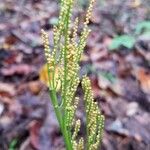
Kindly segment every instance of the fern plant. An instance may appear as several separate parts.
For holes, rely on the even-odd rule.
[[[121,46],[123,46],[129,49],[133,48],[133,47],[136,42],[136,41],[139,37],[140,36],[144,36],[146,39],[146,37],[149,38],[150,36],[150,21],[144,21],[139,23],[138,23],[135,28],[135,30],[133,34],[133,35],[124,34],[119,36],[114,37],[110,45],[109,44],[109,49],[112,50],[116,50]]]
[[[86,117],[86,138],[84,141],[83,137],[78,138],[78,133],[80,129],[81,123],[80,119],[76,120],[75,115],[77,108],[79,100],[75,93],[79,84],[80,80],[78,73],[80,68],[79,64],[83,50],[86,44],[86,40],[88,35],[90,31],[88,27],[89,20],[91,16],[93,5],[95,0],[90,0],[89,6],[86,13],[84,25],[80,38],[77,38],[78,26],[78,17],[74,21],[74,26],[72,30],[71,25],[71,19],[74,0],[61,0],[60,14],[58,24],[54,26],[53,32],[54,34],[54,46],[52,50],[49,46],[49,40],[48,35],[43,29],[41,32],[44,45],[46,60],[47,58],[47,66],[49,82],[49,92],[52,104],[62,133],[67,150],[94,150],[98,149],[100,141],[101,141],[104,124],[104,118],[101,114],[98,107],[97,102],[94,102],[93,96],[91,88],[90,81],[85,75],[82,80],[82,85],[84,92],[84,97]],[[61,102],[57,96],[59,88],[59,94],[61,97]]]

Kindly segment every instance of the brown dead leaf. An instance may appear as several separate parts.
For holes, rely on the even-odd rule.
[[[47,65],[45,63],[44,67],[43,65],[39,72],[39,76],[40,80],[41,81],[46,85],[48,86],[49,84],[49,80],[48,76]]]
[[[0,96],[0,101],[5,104],[11,105],[13,103],[14,99],[11,98],[13,97],[7,97],[5,96],[7,95],[3,96],[4,95]]]
[[[0,61],[3,65],[7,65],[5,64],[9,65],[14,63],[19,62],[19,56],[21,61],[21,58],[22,60],[21,56],[22,55],[15,51],[8,51],[11,49],[8,50],[7,48],[3,47],[4,48],[0,49]]]
[[[108,52],[106,48],[107,47],[102,46],[104,45],[98,44],[96,45],[95,46],[92,50],[90,56],[90,57],[92,61],[93,62],[94,62],[106,59],[108,56]]]
[[[39,149],[40,145],[39,140],[39,134],[41,126],[41,123],[37,121],[32,121],[29,126],[30,130],[30,141],[32,145],[35,149]]]
[[[99,96],[100,96],[100,90],[97,79],[95,78],[96,79],[92,79],[91,82],[92,90],[95,98]]]
[[[10,97],[15,95],[16,93],[15,87],[11,84],[7,84],[7,83],[0,82],[0,95],[3,96]]]
[[[33,67],[30,66],[26,64],[21,64],[17,65],[12,65],[11,67],[7,68],[3,68],[1,69],[1,73],[5,76],[11,76],[15,74],[23,75],[27,75],[33,71]]]
[[[17,38],[15,36],[11,35],[10,35],[6,37],[5,40],[5,44],[9,45],[10,46],[16,43],[17,42]]]
[[[34,94],[36,95],[39,94],[40,90],[41,92],[42,86],[39,81],[31,81],[33,82],[29,82],[28,86],[30,91]]]
[[[142,89],[145,93],[150,94],[150,71],[147,70],[143,68],[139,69],[138,69],[136,74],[137,78],[140,82],[141,86]]]
[[[47,64],[43,65],[44,66],[40,69],[39,73],[40,81],[42,81],[45,85],[49,86],[49,80],[47,68]],[[55,70],[55,74],[54,83],[55,81],[58,77],[58,73],[60,68],[57,66],[56,66]],[[61,81],[59,81],[57,85],[57,90],[59,90],[61,86]],[[50,72],[50,80],[52,80],[52,72]]]
[[[95,47],[96,44],[99,40],[101,36],[99,33],[98,35],[99,31],[100,30],[96,30],[91,32],[90,33],[87,40],[87,46],[90,48]]]

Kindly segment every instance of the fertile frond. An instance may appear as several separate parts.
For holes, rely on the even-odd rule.
[[[47,58],[47,64],[49,84],[50,95],[53,106],[63,135],[67,150],[83,150],[85,144],[83,138],[78,139],[78,133],[80,129],[80,124],[81,124],[80,120],[76,120],[75,115],[79,101],[79,97],[76,97],[76,93],[78,86],[80,82],[79,73],[80,68],[79,64],[84,48],[86,44],[86,40],[90,31],[88,25],[92,13],[93,5],[95,0],[90,0],[89,8],[88,8],[82,32],[80,37],[78,37],[78,27],[79,21],[77,17],[74,21],[74,25],[75,26],[71,27],[71,19],[72,11],[74,0],[61,0],[59,20],[57,25],[54,26],[53,31],[54,32],[53,37],[54,44],[50,51],[48,35],[43,29],[41,32],[44,45],[46,60]],[[88,122],[87,123],[88,146],[87,150],[93,150],[97,148],[102,134],[103,122],[103,118],[98,110],[98,106],[93,100],[90,87],[89,81],[85,77],[83,80],[83,86],[85,91],[85,95],[87,118]],[[59,94],[60,100],[57,99]],[[73,128],[74,128],[74,132],[72,133]],[[101,122],[101,126],[99,125]]]
[[[90,79],[89,81],[88,77],[84,77],[82,81],[82,85],[84,90],[84,98],[86,110],[86,118],[87,130],[86,128],[87,136],[87,149],[90,150],[97,150],[102,137],[103,130],[104,126],[104,116],[100,113],[97,102],[94,102],[93,96],[91,88]]]

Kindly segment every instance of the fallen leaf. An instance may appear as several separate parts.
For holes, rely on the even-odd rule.
[[[100,89],[96,78],[94,79],[92,79],[91,82],[92,90],[95,98],[99,96],[100,96]]]
[[[16,92],[14,85],[1,82],[0,83],[0,95],[5,96],[9,96],[7,97],[13,96],[17,93]]]
[[[107,51],[106,47],[102,46],[104,45],[98,44],[96,45],[95,46],[92,50],[90,56],[90,57],[93,63],[94,62],[102,60],[106,60],[104,59],[108,58],[108,49]]]
[[[39,72],[40,81],[42,81],[45,85],[49,86],[49,79],[51,82],[52,78],[52,72],[48,73],[50,74],[50,80],[48,76],[47,64],[46,64],[44,65],[43,65]],[[58,76],[60,69],[57,65],[55,69],[54,82],[57,80],[58,80],[56,89],[59,90],[61,86],[61,82],[58,78]]]
[[[15,63],[18,58],[19,56],[20,58],[20,54],[16,54],[18,53],[15,51],[9,51],[3,47],[2,50],[0,47],[0,65],[4,66],[5,65],[7,64],[8,65]]]
[[[149,138],[148,127],[147,129],[148,125],[149,124],[144,125],[140,124],[138,120],[132,117],[132,120],[131,118],[123,119],[124,118],[120,119],[117,119],[105,128],[109,131],[122,135],[127,137],[131,137],[138,141],[139,142],[145,141],[143,142],[148,143],[149,143]],[[134,125],[134,129],[133,127]]]
[[[42,66],[39,72],[39,76],[40,80],[41,81],[46,85],[48,86],[49,85],[49,81],[48,74],[47,65],[46,64]]]
[[[138,68],[136,71],[136,76],[139,81],[141,85],[141,87],[142,89],[145,93],[150,94],[150,71],[147,70],[143,68]]]
[[[140,6],[141,4],[141,0],[134,0],[131,4],[130,6],[133,8],[136,8]]]
[[[40,122],[36,121],[32,121],[29,126],[30,130],[30,141],[32,145],[35,149],[39,149],[40,145],[40,142],[39,139],[40,141],[39,136],[40,129],[42,124]]]
[[[110,131],[114,132],[128,136],[129,135],[129,131],[123,127],[123,123],[118,119],[116,119],[112,124],[107,127],[107,130]]]
[[[10,46],[16,43],[17,42],[17,38],[15,36],[11,35],[10,35],[6,37],[5,40],[5,44],[8,44]]]
[[[132,102],[128,104],[127,108],[126,115],[130,117],[135,115],[138,111],[139,108],[138,103],[134,102]]]
[[[26,64],[21,64],[17,65],[12,65],[11,67],[7,68],[3,68],[1,69],[1,73],[5,76],[11,76],[15,74],[23,75],[27,75],[33,71],[33,67],[30,66]]]
[[[42,86],[39,81],[31,81],[33,82],[29,82],[28,85],[29,89],[32,93],[36,95],[39,94],[40,90],[41,92]]]

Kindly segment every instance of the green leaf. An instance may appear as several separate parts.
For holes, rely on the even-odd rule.
[[[99,72],[98,74],[103,76],[105,78],[112,83],[114,83],[116,80],[116,78],[112,73],[103,71],[104,72]]]
[[[17,139],[13,139],[10,144],[9,146],[9,150],[15,150],[16,144],[17,146],[18,140]]]
[[[130,49],[134,46],[135,42],[135,38],[131,36],[127,35],[120,35],[122,36],[118,36],[113,39],[112,42],[109,47],[110,50],[118,49],[120,46],[123,46]]]
[[[144,32],[144,33],[140,35],[140,38],[147,40],[145,39],[149,40],[150,38],[150,31],[146,31],[148,32]]]
[[[144,21],[142,22],[137,24],[136,29],[135,27],[135,32],[136,34],[140,34],[144,32],[149,32],[150,30],[150,21]]]

